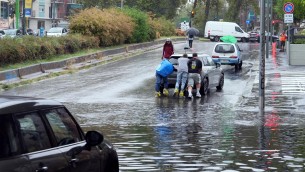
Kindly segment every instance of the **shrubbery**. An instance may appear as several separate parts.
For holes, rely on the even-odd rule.
[[[78,35],[70,35],[63,37],[42,37],[25,36],[21,38],[14,39],[8,38],[0,40],[0,64],[3,65],[16,63],[23,62],[29,60],[46,59],[50,57],[50,56],[59,55],[67,53],[72,53],[82,49],[95,48],[99,47],[99,41],[97,38],[93,37]]]

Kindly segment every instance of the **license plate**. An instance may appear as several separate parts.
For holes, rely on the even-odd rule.
[[[226,60],[221,60],[221,63],[228,63],[230,61]]]

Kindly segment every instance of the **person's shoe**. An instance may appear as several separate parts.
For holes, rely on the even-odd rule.
[[[184,96],[184,95],[183,91],[180,91],[179,96],[181,98],[185,97]]]
[[[169,93],[167,89],[163,89],[163,94],[164,96],[168,96]]]
[[[160,92],[155,92],[155,97],[161,97],[161,92],[159,91]]]
[[[197,92],[196,95],[197,98],[201,98],[201,94]]]
[[[176,97],[178,97],[179,90],[176,88],[175,88],[173,96]]]
[[[191,95],[190,93],[188,96],[189,99],[192,99],[193,97],[192,93]]]

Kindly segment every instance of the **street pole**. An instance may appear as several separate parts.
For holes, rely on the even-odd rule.
[[[15,25],[17,30],[18,28],[19,30],[19,26],[20,12],[20,4],[19,0],[16,0],[16,5],[15,9],[16,7],[15,11],[16,15],[15,13],[16,19],[16,25]]]
[[[26,34],[26,30],[25,25],[26,25],[25,14],[25,0],[23,0],[22,3],[22,34],[25,35]]]
[[[266,0],[267,3],[266,14],[265,16],[267,17],[266,20],[267,23],[266,24],[267,28],[266,29],[267,33],[266,38],[266,58],[270,57],[269,56],[269,44],[270,34],[269,36],[270,30],[270,23],[269,25],[270,21],[269,8],[270,8],[269,4],[269,0]]]
[[[121,0],[121,9],[123,9],[124,1],[125,0]]]
[[[265,100],[265,39],[264,41],[265,35],[265,0],[260,0],[261,4],[260,9],[260,26],[261,30],[260,39],[260,54],[259,52],[260,58],[259,57],[260,62],[260,66],[259,69],[260,73],[259,78],[259,113],[260,117],[264,116]]]

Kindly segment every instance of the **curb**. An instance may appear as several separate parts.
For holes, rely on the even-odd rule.
[[[79,69],[83,68],[84,66],[88,67],[97,65],[107,61],[123,59],[121,58],[113,58],[110,56],[116,55],[120,55],[122,56],[126,54],[130,56],[130,53],[133,53],[139,50],[143,50],[146,48],[155,49],[153,47],[164,43],[165,39],[149,42],[136,44],[126,45],[125,47],[113,49],[106,50],[95,53],[82,56],[73,57],[71,58],[59,61],[43,63],[33,65],[21,68],[9,70],[4,71],[0,72],[0,84],[10,84],[18,82],[32,78],[36,78],[40,76],[48,75],[50,73],[58,72],[69,69],[73,66]],[[185,41],[185,38],[173,38],[172,41],[175,42],[181,41]]]

